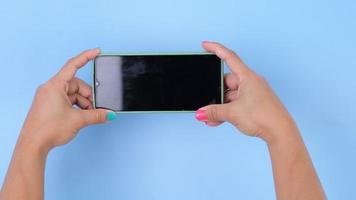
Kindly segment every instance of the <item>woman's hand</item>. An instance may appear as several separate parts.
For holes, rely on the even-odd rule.
[[[43,199],[45,163],[48,153],[52,148],[66,143],[73,139],[79,130],[83,127],[91,124],[102,123],[106,121],[115,119],[116,114],[110,111],[101,109],[93,109],[91,88],[86,83],[75,77],[76,71],[90,60],[94,59],[100,52],[99,49],[84,51],[84,52],[68,61],[62,69],[52,78],[38,88],[31,107],[22,129],[14,151],[13,155],[0,195],[0,199]],[[77,104],[78,108],[72,107]]]
[[[214,53],[224,61],[231,70],[231,73],[225,75],[225,103],[218,105],[210,105],[199,109],[196,113],[196,118],[210,126],[216,126],[221,124],[222,122],[227,121],[246,134],[252,136],[258,136],[265,140],[271,140],[280,129],[291,128],[295,127],[293,120],[278,98],[269,86],[265,79],[258,75],[246,66],[238,56],[232,51],[226,48],[222,45],[214,42],[204,42],[203,47],[208,51]]]
[[[196,112],[196,118],[211,126],[216,126],[227,120],[247,135],[260,137],[266,141],[270,152],[277,197],[278,200],[291,199],[326,199],[326,198],[311,160],[296,126],[292,118],[264,79],[246,66],[234,52],[217,43],[208,42],[204,42],[203,45],[205,49],[215,54],[227,63],[232,73],[225,75],[225,84],[227,88],[225,96],[226,104],[204,106]]]
[[[79,130],[84,127],[91,124],[102,123],[108,120],[112,120],[116,117],[115,113],[107,110],[99,109],[93,109],[92,102],[92,92],[91,87],[81,80],[75,77],[76,71],[83,66],[89,61],[93,59],[100,53],[100,49],[94,49],[85,51],[79,55],[69,60],[58,73],[44,84],[39,87],[34,98],[32,105],[24,124],[20,137],[20,141],[27,141],[27,144],[32,144],[40,148],[45,151],[49,151],[52,148],[66,143],[73,139]],[[72,107],[76,104],[79,108]]]

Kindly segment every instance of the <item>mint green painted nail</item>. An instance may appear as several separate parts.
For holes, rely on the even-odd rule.
[[[117,116],[115,112],[108,112],[106,116],[107,120],[110,121],[115,120]]]

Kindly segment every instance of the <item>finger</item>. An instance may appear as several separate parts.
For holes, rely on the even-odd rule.
[[[87,126],[87,125],[103,123],[107,121],[111,121],[117,118],[116,113],[108,110],[102,109],[91,109],[89,110],[78,110],[79,113],[83,123],[83,126]]]
[[[225,103],[228,103],[237,99],[238,97],[238,91],[236,90],[231,90],[227,92],[226,92],[224,97]]]
[[[88,99],[89,100],[91,100],[92,96],[92,90],[91,86],[90,86],[86,83],[80,79],[75,77],[69,82],[69,85],[67,93],[70,95],[78,93],[80,95]]]
[[[74,95],[69,95],[69,98],[73,106],[74,104],[76,105],[82,109],[92,109],[93,107],[92,102],[86,98],[78,94],[72,94]]]
[[[215,54],[226,63],[233,73],[238,74],[240,75],[245,73],[249,70],[247,67],[238,56],[234,52],[220,44],[215,42],[203,42],[203,48],[210,52],[214,53]]]
[[[88,62],[96,57],[100,53],[100,49],[99,48],[95,48],[97,49],[87,50],[82,52],[82,53],[75,57],[69,60],[64,66],[58,73],[57,76],[58,77],[66,81],[70,81],[75,75],[77,70],[83,66]]]
[[[238,78],[235,74],[229,73],[224,75],[224,82],[227,89],[233,90],[237,90],[239,86],[238,82],[239,84]]]
[[[216,122],[212,121],[208,121],[204,123],[208,126],[215,127],[220,125],[224,122]]]
[[[213,104],[215,105],[210,105],[203,107],[196,111],[196,115],[195,116],[197,120],[206,122],[209,121],[222,122],[227,120],[229,110],[228,107],[229,104]]]

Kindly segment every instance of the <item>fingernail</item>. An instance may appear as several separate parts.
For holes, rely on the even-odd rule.
[[[201,109],[200,109],[196,111],[196,115],[195,116],[198,121],[208,121],[208,117],[205,110]]]
[[[98,53],[102,52],[100,51],[102,50],[98,47],[93,49]]]
[[[108,112],[106,116],[107,120],[110,121],[115,120],[117,117],[116,113],[111,111],[112,112]]]

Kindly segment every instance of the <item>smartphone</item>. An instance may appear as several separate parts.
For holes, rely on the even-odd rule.
[[[93,68],[93,103],[95,108],[104,108],[119,112],[189,112],[194,111],[205,105],[212,104],[219,104],[223,103],[223,63],[220,58],[213,54],[202,52],[200,53],[168,53],[146,54],[101,54],[95,58]]]

